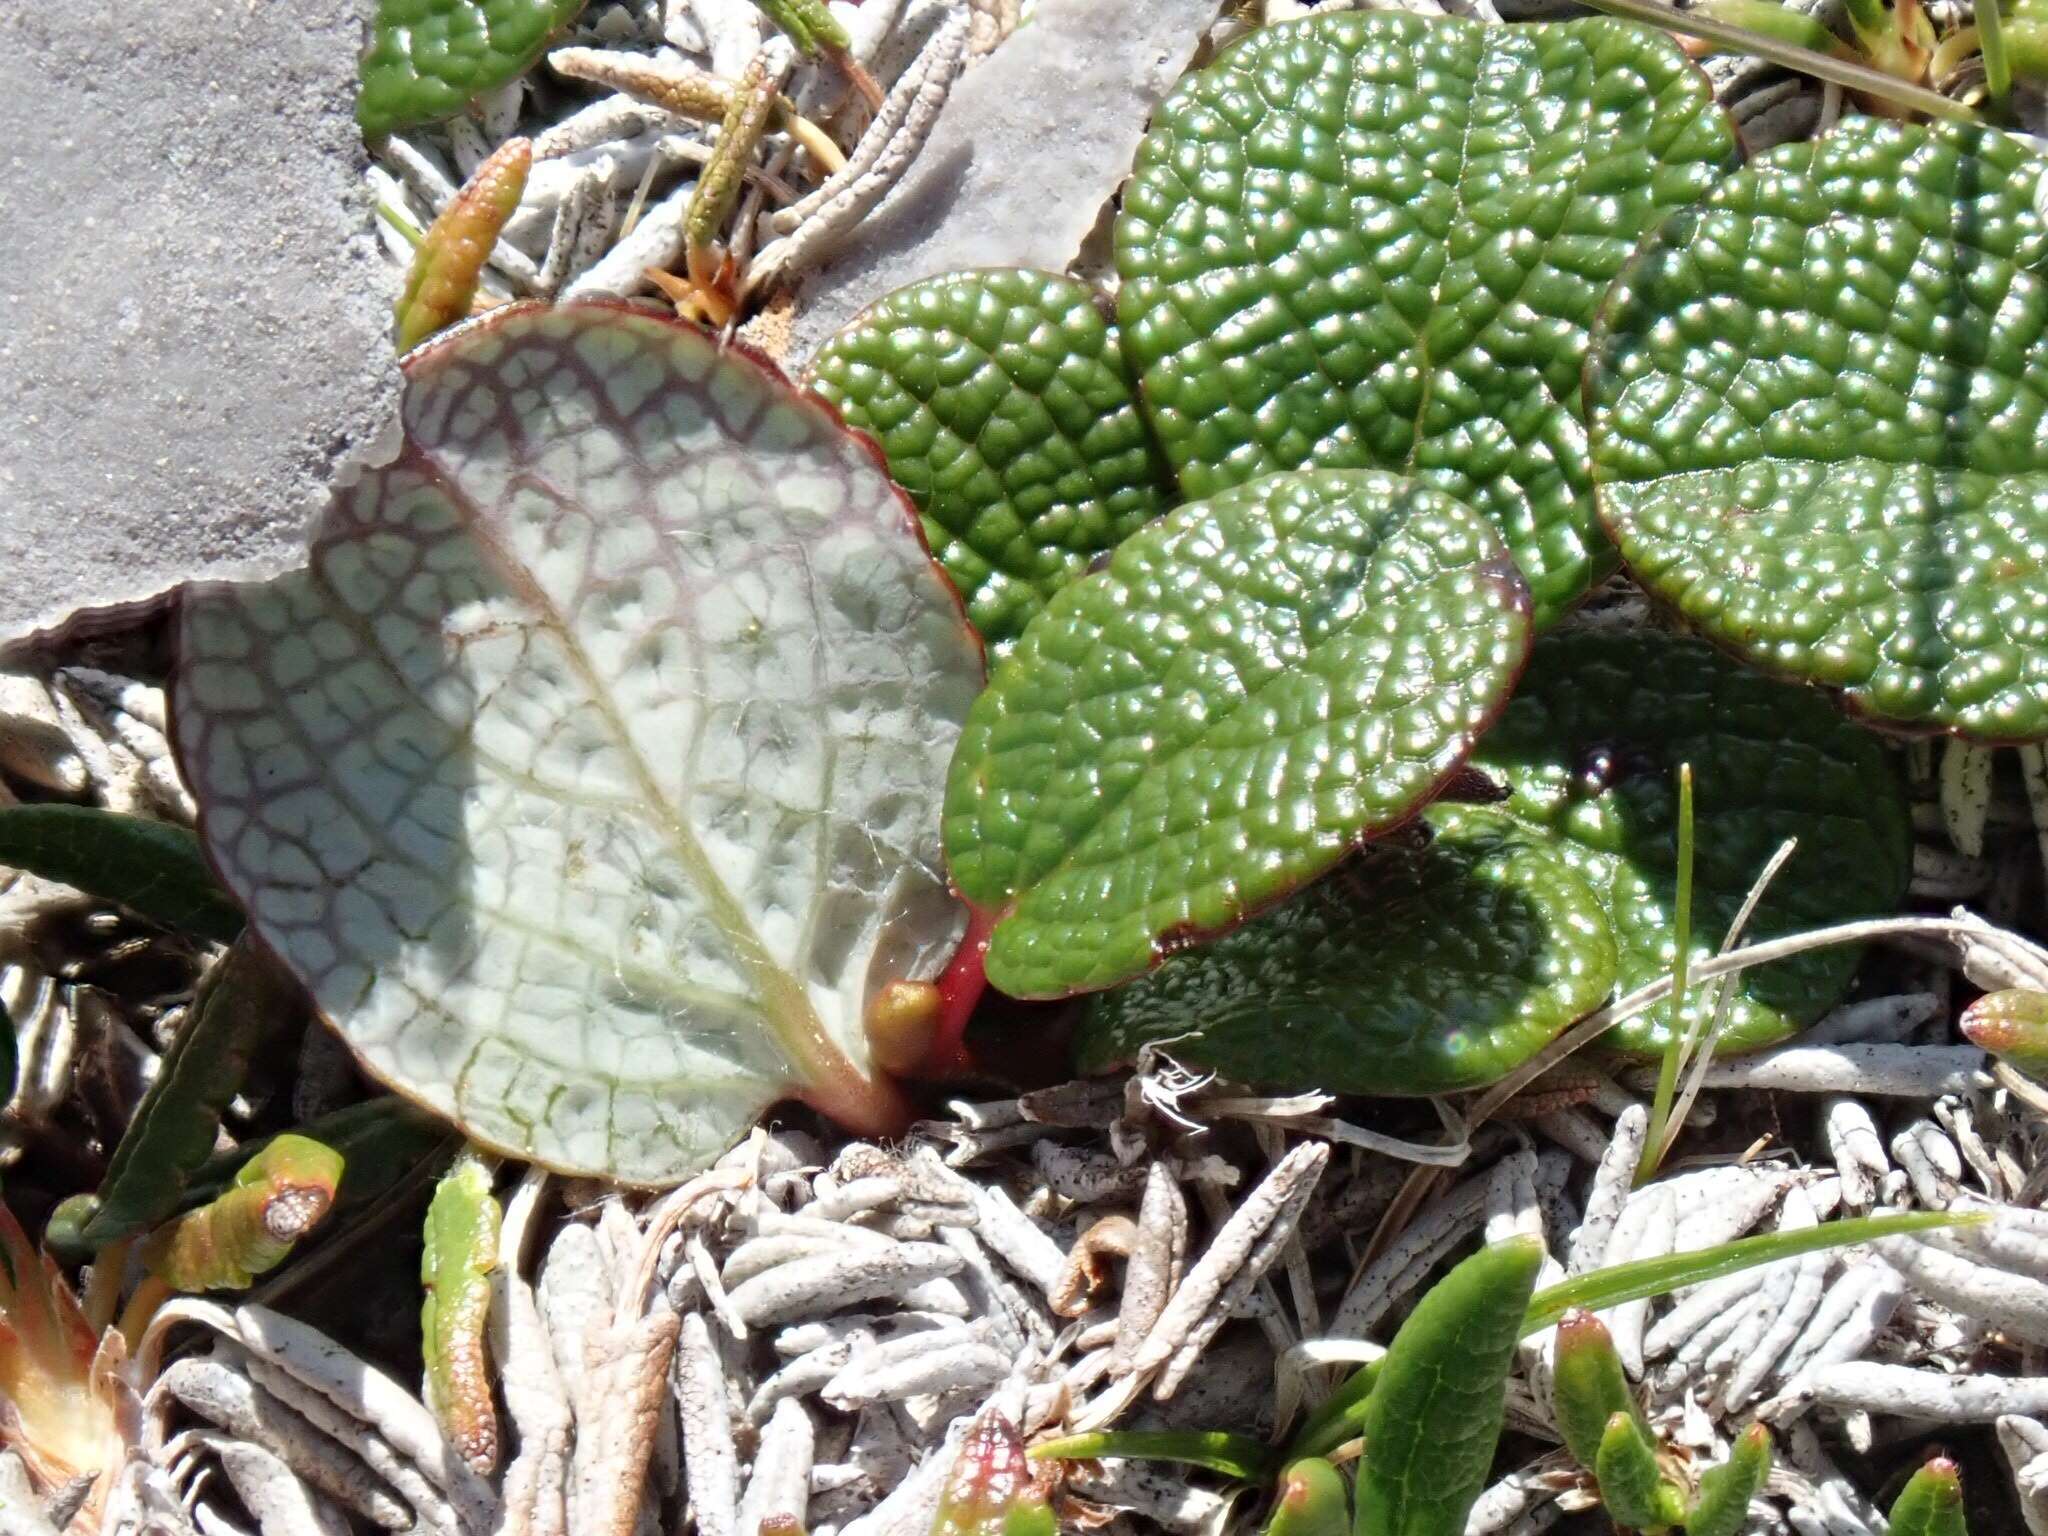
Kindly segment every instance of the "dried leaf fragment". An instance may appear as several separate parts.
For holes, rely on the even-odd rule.
[[[241,1167],[226,1192],[154,1232],[141,1249],[144,1266],[173,1290],[187,1292],[242,1288],[283,1261],[297,1241],[321,1222],[331,1207],[344,1170],[342,1155],[310,1137],[288,1133],[275,1137]]]
[[[78,1531],[97,1530],[97,1517],[112,1475],[126,1459],[127,1428],[119,1386],[125,1355],[118,1330],[96,1335],[53,1259],[35,1250],[9,1209],[0,1203],[0,1450],[18,1453],[38,1491],[49,1495],[84,1475],[103,1474],[80,1512]]]

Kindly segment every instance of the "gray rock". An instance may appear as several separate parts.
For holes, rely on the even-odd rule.
[[[799,293],[791,359],[807,359],[821,342],[872,301],[917,278],[948,270],[989,265],[1032,266],[1059,271],[1074,261],[1106,201],[1127,175],[1150,112],[1182,72],[1219,8],[1215,0],[1039,0],[1032,20],[959,80],[924,150],[899,185]]]
[[[308,515],[338,465],[387,422],[396,390],[389,329],[394,277],[379,258],[359,192],[363,152],[352,118],[354,69],[368,0],[187,0],[141,6],[122,0],[0,3],[0,279],[0,643],[52,622],[79,606],[138,601],[190,576],[266,574],[300,562]]]

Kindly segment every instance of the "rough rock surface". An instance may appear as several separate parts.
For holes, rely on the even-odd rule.
[[[800,290],[791,357],[806,360],[820,343],[870,302],[915,279],[948,270],[987,265],[1034,266],[1059,271],[1074,260],[1106,200],[1127,175],[1150,112],[1185,67],[1218,9],[1215,0],[1039,0],[1032,20],[960,79],[917,163],[836,256]]]
[[[62,5],[0,4],[0,377],[0,643],[80,606],[140,600],[187,576],[265,574],[300,562],[305,525],[335,468],[387,421],[397,385],[388,330],[393,277],[379,258],[359,197],[362,148],[352,120],[353,78],[368,0],[239,0],[136,6],[124,0],[77,0]]]

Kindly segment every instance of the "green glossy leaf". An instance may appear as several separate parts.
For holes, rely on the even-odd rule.
[[[1382,1363],[1366,1415],[1365,1437],[1368,1451],[1360,1467],[1356,1492],[1355,1536],[1463,1536],[1466,1516],[1488,1478],[1503,1419],[1506,1383],[1523,1317],[1545,1254],[1540,1238],[1521,1236],[1484,1248],[1455,1267],[1428,1291],[1399,1329]]]
[[[1005,651],[1049,597],[1089,563],[1172,504],[1169,473],[1140,414],[1113,325],[1096,291],[1065,277],[1030,270],[998,269],[947,274],[911,285],[882,299],[819,349],[807,382],[839,408],[849,424],[872,433],[883,447],[891,473],[920,509],[929,545],[966,599],[970,618],[991,647]]]
[[[999,915],[985,961],[990,982],[1015,996],[1040,997],[1105,987],[1146,971],[1166,949],[1231,927],[1339,862],[1358,843],[1409,818],[1452,774],[1505,700],[1530,644],[1526,594],[1491,524],[1465,506],[1413,482],[1366,470],[1276,476],[1183,508],[1125,540],[1103,570],[1066,586],[1035,620],[971,711],[947,781],[944,842],[956,885],[969,900]]]
[[[1603,1505],[1616,1523],[1624,1528],[1661,1532],[1677,1522],[1683,1513],[1679,1491],[1664,1479],[1658,1461],[1656,1444],[1633,1410],[1621,1410],[1609,1417],[1595,1454],[1594,1469]]]
[[[493,1195],[491,1168],[473,1153],[464,1153],[438,1182],[425,1217],[420,1277],[422,1287],[421,1338],[426,1400],[452,1446],[474,1470],[487,1475],[497,1466],[500,1432],[492,1392],[488,1334],[491,1276],[499,1261],[498,1242],[501,1210]]]
[[[518,77],[534,62],[553,36],[580,12],[585,0],[378,0],[369,46],[360,61],[357,121],[367,139],[377,140],[397,128],[452,116],[479,96]]]
[[[202,978],[183,1024],[115,1148],[88,1218],[76,1232],[76,1242],[93,1251],[157,1224],[179,1208],[188,1183],[213,1152],[223,1111],[242,1087],[251,1060],[301,1015],[300,987],[267,952],[246,935],[232,944]]]
[[[2041,162],[2031,149],[1996,131],[1850,118],[1820,142],[1771,153],[1664,226],[1613,290],[1587,377],[1602,515],[1638,578],[1712,638],[1760,667],[1842,690],[1852,708],[1880,722],[2003,741],[2048,736],[2048,230],[2033,204]]]
[[[638,1183],[671,1182],[712,1162],[776,1099],[796,1095],[871,1135],[900,1130],[909,1108],[873,1066],[864,1029],[868,1003],[895,981],[928,981],[950,960],[966,921],[941,874],[939,807],[947,754],[983,675],[979,647],[870,446],[757,360],[701,331],[613,305],[517,305],[408,354],[399,456],[338,492],[315,530],[310,567],[260,583],[187,590],[174,695],[177,745],[211,854],[265,942],[303,977],[322,1011],[376,1077],[461,1124],[472,1139],[523,1158]]]
[[[243,914],[208,867],[197,835],[186,828],[148,818],[71,805],[39,804],[0,808],[0,863],[83,891],[170,929],[223,943],[231,941],[243,927]]]
[[[1166,1461],[1199,1466],[1248,1483],[1262,1480],[1272,1468],[1273,1454],[1269,1448],[1255,1438],[1219,1431],[1173,1431],[1111,1430],[1071,1434],[1032,1446],[1031,1458],[1055,1460],[1113,1458]]]
[[[1522,1331],[1531,1335],[1555,1323],[1570,1309],[1602,1310],[1628,1301],[1647,1298],[1809,1252],[1857,1245],[1884,1237],[1949,1227],[1981,1226],[1987,1215],[1934,1212],[1910,1212],[1884,1216],[1838,1219],[1807,1228],[1764,1233],[1708,1248],[1623,1263],[1577,1276],[1544,1289],[1532,1299]]]
[[[1608,283],[1665,212],[1689,204],[1740,162],[1736,138],[1701,74],[1668,37],[1606,18],[1514,28],[1399,14],[1337,14],[1259,31],[1180,84],[1153,117],[1115,233],[1124,340],[1158,434],[1190,495],[1206,495],[1264,473],[1312,465],[1409,471],[1484,510],[1504,532],[1547,624],[1613,564],[1593,511],[1578,393],[1588,331]]]
[[[1605,902],[1620,955],[1619,989],[1624,992],[1672,972],[1675,953],[1677,764],[1693,765],[1697,835],[1692,965],[1711,957],[1757,876],[1784,840],[1796,836],[1800,846],[1759,904],[1744,937],[1759,940],[1897,910],[1910,872],[1910,829],[1902,782],[1880,741],[1841,719],[1823,697],[1751,673],[1697,641],[1659,634],[1576,631],[1543,638],[1514,700],[1474,753],[1473,764],[1512,789],[1499,811],[1549,833]],[[1833,1005],[1862,953],[1844,946],[1742,973],[1728,1011],[1722,1050],[1754,1049],[1787,1037]],[[1663,1005],[1603,1037],[1612,1047],[1652,1055],[1665,1046],[1670,1009]],[[1692,988],[1687,1017],[1711,1010],[1718,987]],[[1434,815],[1453,822],[1466,812],[1452,806]]]
[[[1466,809],[1423,849],[1394,847],[1366,853],[1275,910],[1212,943],[1170,958],[1150,975],[1093,999],[1076,1039],[1077,1066],[1089,1074],[1133,1059],[1146,1041],[1172,1039],[1175,1058],[1248,1084],[1370,1094],[1434,1094],[1478,1087],[1497,1079],[1608,998],[1617,971],[1603,904],[1548,840],[1482,810]]]
[[[1638,1408],[1606,1326],[1590,1312],[1576,1310],[1567,1313],[1558,1324],[1552,1386],[1554,1415],[1565,1445],[1584,1469],[1593,1470],[1611,1419],[1618,1414],[1637,1415]]]
[[[1946,1457],[1934,1457],[1913,1474],[1894,1503],[1888,1515],[1890,1536],[1967,1536],[1966,1519],[1957,1465]]]
[[[1320,1458],[1307,1458],[1293,1462],[1281,1473],[1274,1506],[1263,1536],[1348,1536],[1351,1525],[1348,1491],[1343,1478],[1329,1462]]]
[[[1762,1491],[1771,1463],[1771,1436],[1763,1424],[1754,1422],[1735,1439],[1728,1459],[1710,1468],[1700,1476],[1698,1493],[1684,1520],[1687,1536],[1739,1536],[1748,1527],[1748,1505]]]
[[[2048,1073],[2048,993],[2020,987],[1988,993],[1968,1004],[1959,1021],[1959,1030],[1969,1041],[2037,1077]]]

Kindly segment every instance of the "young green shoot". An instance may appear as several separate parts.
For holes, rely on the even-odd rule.
[[[1361,1435],[1365,1410],[1383,1362],[1375,1360],[1363,1366],[1349,1377],[1319,1406],[1311,1413],[1288,1447],[1289,1461],[1312,1456],[1329,1456]]]
[[[1678,1075],[1685,1083],[1659,1127],[1645,1140],[1645,1158],[1658,1167],[1670,1153],[1699,1094],[1723,1036],[1736,985],[1731,977],[1719,979],[1714,1007],[1696,1009],[1696,1021],[1687,1029]],[[1774,879],[1797,850],[1797,839],[1787,839],[1770,859],[1750,889],[1726,933],[1716,957],[1723,958],[1736,948],[1756,909]]]
[[[1885,38],[1893,31],[1892,17],[1883,0],[1846,0],[1846,10],[1851,27],[1866,53],[1874,54],[1883,46]]]
[[[417,252],[424,237],[423,231],[400,209],[387,199],[379,199],[374,206],[375,213]]]
[[[1975,17],[1979,38],[1979,46],[1985,69],[1986,91],[1993,101],[2002,103],[2010,92],[2012,83],[2012,64],[2005,38],[1999,0],[1976,0]]]

